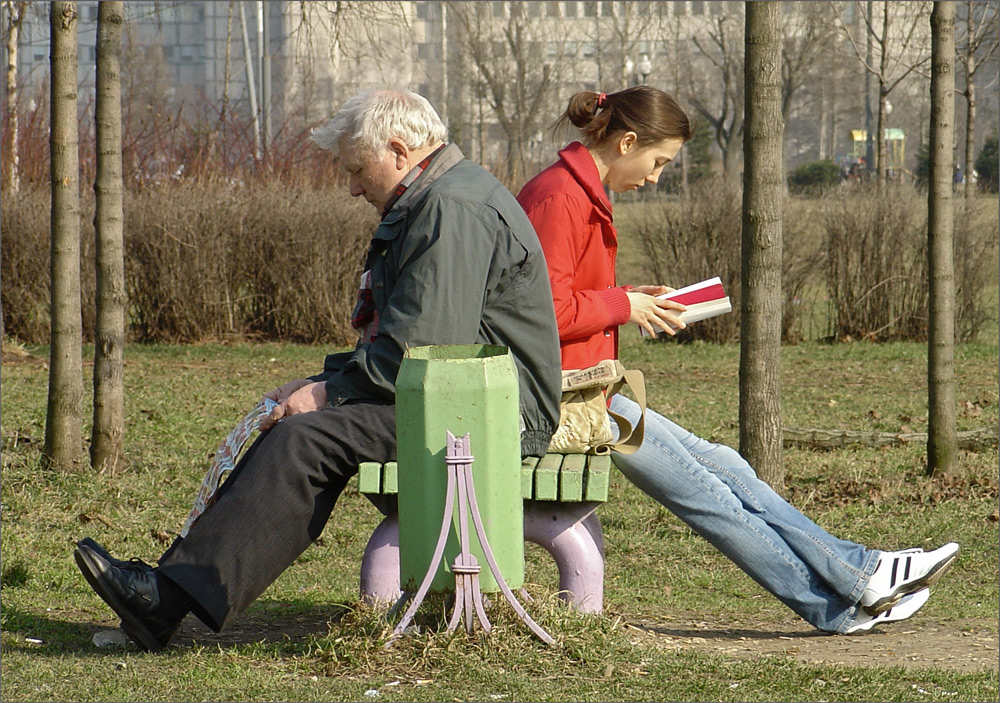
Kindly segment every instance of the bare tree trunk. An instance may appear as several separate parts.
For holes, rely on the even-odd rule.
[[[97,168],[95,186],[96,208],[94,221],[96,236],[96,310],[93,422],[90,452],[93,469],[116,472],[121,468],[124,425],[124,390],[123,379],[126,294],[124,276],[121,80],[121,41],[124,8],[121,0],[103,0],[99,3],[97,33],[96,102],[95,110],[96,128]]]
[[[19,191],[19,129],[17,68],[18,70],[18,45],[20,29],[25,17],[27,2],[14,2],[6,0],[3,4],[6,11],[7,25],[7,60],[5,90],[8,119],[8,157],[4,165],[3,181],[12,193]]]
[[[254,72],[253,68],[254,58],[251,51],[246,23],[246,16],[244,4],[241,0],[239,6],[245,64],[249,98],[253,124],[255,163],[259,164],[261,157],[261,136],[260,117],[257,102]]]
[[[818,159],[823,160],[827,159],[827,146],[829,130],[829,115],[830,101],[826,81],[820,83],[820,105],[818,147]]]
[[[927,475],[946,475],[954,470],[957,451],[954,379],[955,297],[953,243],[952,155],[954,136],[954,117],[955,11],[953,2],[935,1],[931,16],[932,50],[930,147],[928,210],[929,331],[928,358],[929,411]]]
[[[746,2],[745,55],[745,109],[742,248],[741,274],[740,451],[764,481],[779,491],[783,488],[782,443],[780,393],[780,350],[782,307],[781,265],[782,251],[782,144],[784,127],[781,114],[781,68],[780,2]]]
[[[976,109],[975,74],[977,70],[975,52],[976,44],[973,37],[973,18],[974,6],[972,0],[968,0],[966,4],[966,23],[967,27],[964,63],[966,84],[965,95],[967,106],[965,134],[964,178],[963,195],[966,199],[973,195],[971,179],[974,163],[974,142]]]
[[[44,453],[55,467],[68,468],[80,461],[82,446],[81,441],[83,384],[82,377],[82,332],[80,278],[79,166],[77,112],[77,40],[78,18],[75,2],[53,2],[50,9],[51,45],[51,125],[50,140],[51,162],[51,256],[50,264],[51,330],[50,366]]]
[[[966,57],[968,82],[965,93],[967,105],[965,132],[965,146],[963,195],[966,199],[973,195],[971,180],[972,173],[974,166],[974,142],[976,111],[976,100],[974,76],[975,70],[975,57],[970,55]]]
[[[889,89],[886,82],[889,68],[889,57],[888,52],[890,32],[890,17],[888,0],[883,0],[883,15],[882,38],[880,42],[880,64],[878,76],[879,82],[879,91],[876,138],[876,149],[877,181],[880,187],[886,182],[887,164],[887,152],[885,138],[886,118],[887,112],[886,107]]]

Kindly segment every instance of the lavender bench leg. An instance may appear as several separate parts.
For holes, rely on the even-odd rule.
[[[577,611],[587,613],[601,613],[603,608],[604,556],[603,534],[596,512],[601,502],[561,503],[542,501],[526,501],[524,516],[524,539],[545,548],[556,561],[560,577],[559,586],[564,598]]]
[[[524,516],[524,539],[545,548],[555,560],[560,576],[559,586],[565,600],[577,611],[587,613],[601,613],[603,606],[604,550],[603,535],[595,510],[602,504],[598,502],[562,503],[542,501],[526,501]],[[384,519],[372,534],[366,547],[361,568],[361,598],[366,604],[393,603],[400,597],[399,581],[398,520],[395,512]]]
[[[362,601],[370,606],[381,603],[390,605],[398,600],[401,594],[399,583],[399,536],[398,513],[392,512],[375,528],[367,544],[362,561],[360,585]]]

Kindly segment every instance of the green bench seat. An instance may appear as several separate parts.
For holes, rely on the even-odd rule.
[[[607,502],[612,458],[608,455],[560,454],[551,453],[541,457],[528,457],[521,464],[521,493],[524,500],[566,502]],[[394,495],[398,493],[398,470],[396,462],[379,463],[375,462],[364,462],[359,465],[357,483],[358,491],[365,494]]]

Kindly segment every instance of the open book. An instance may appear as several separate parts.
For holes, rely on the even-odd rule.
[[[657,296],[661,299],[670,299],[685,305],[687,309],[681,312],[674,311],[681,320],[687,324],[706,319],[732,311],[730,300],[725,294],[720,277],[715,277]],[[640,328],[641,333],[644,337],[650,335],[644,328]]]

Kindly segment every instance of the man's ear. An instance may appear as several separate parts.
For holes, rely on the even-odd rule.
[[[633,148],[634,148],[637,141],[637,134],[633,131],[626,131],[621,137],[619,143],[619,149],[621,154],[623,155]]]
[[[407,144],[402,140],[396,137],[390,137],[388,144],[388,149],[393,153],[397,169],[402,170],[409,170],[409,158],[410,150]]]

